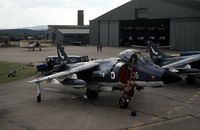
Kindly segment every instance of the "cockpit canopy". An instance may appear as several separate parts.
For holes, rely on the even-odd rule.
[[[119,53],[119,56],[124,62],[129,63],[130,63],[130,61],[134,60],[130,58],[133,58],[133,55],[137,56],[137,64],[144,64],[148,65],[146,64],[156,66],[151,60],[152,59],[150,59],[146,56],[144,56],[140,53],[141,52],[135,49],[130,49],[123,51]]]
[[[124,51],[123,51],[119,53],[119,57],[124,61],[127,62],[131,61],[131,58],[133,58],[133,55],[137,55],[137,56],[141,55],[139,51],[135,49],[129,49]]]

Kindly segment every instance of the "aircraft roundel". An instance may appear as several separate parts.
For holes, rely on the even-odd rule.
[[[111,79],[113,79],[113,81],[116,77],[115,72],[112,71],[111,74]]]
[[[105,78],[105,73],[104,72],[101,74],[103,78],[104,76]]]

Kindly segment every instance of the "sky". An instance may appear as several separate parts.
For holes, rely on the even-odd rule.
[[[77,25],[77,11],[80,10],[84,10],[84,24],[88,25],[90,20],[94,19],[103,14],[119,6],[124,4],[131,0],[1,0],[0,5],[0,28],[7,29],[15,28],[28,27],[36,26],[41,25]]]

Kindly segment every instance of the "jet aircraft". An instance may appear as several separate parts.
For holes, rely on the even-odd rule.
[[[173,56],[167,55],[160,50],[156,44],[149,43],[148,45],[149,49],[150,56],[153,62],[160,66],[162,67],[160,68],[168,69],[173,72],[180,73],[178,74],[183,74],[187,76],[186,81],[186,82],[192,84],[190,83],[195,83],[197,78],[200,78],[200,55],[199,53],[195,51],[196,52],[189,52],[181,53],[181,55],[179,56]]]
[[[119,54],[119,57],[115,58],[100,59],[91,61],[75,63],[71,63],[67,55],[64,51],[63,47],[58,47],[58,56],[61,63],[60,67],[53,74],[32,80],[30,83],[36,83],[37,93],[37,101],[41,103],[41,82],[48,81],[54,83],[60,83],[66,86],[68,85],[72,86],[77,89],[86,88],[86,96],[89,98],[97,98],[100,91],[104,91],[123,90],[123,94],[119,101],[119,106],[122,108],[127,108],[130,100],[134,93],[134,89],[140,90],[142,86],[148,86],[146,85],[155,86],[159,86],[163,84],[163,83],[167,84],[179,81],[182,79],[175,74],[169,71],[165,70],[161,68],[146,57],[145,57],[137,50],[133,49],[129,49],[124,51]]]

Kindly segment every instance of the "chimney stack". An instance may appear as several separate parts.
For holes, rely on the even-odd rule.
[[[83,26],[84,24],[84,11],[82,10],[78,10],[78,19],[77,23],[78,21],[78,26]]]

